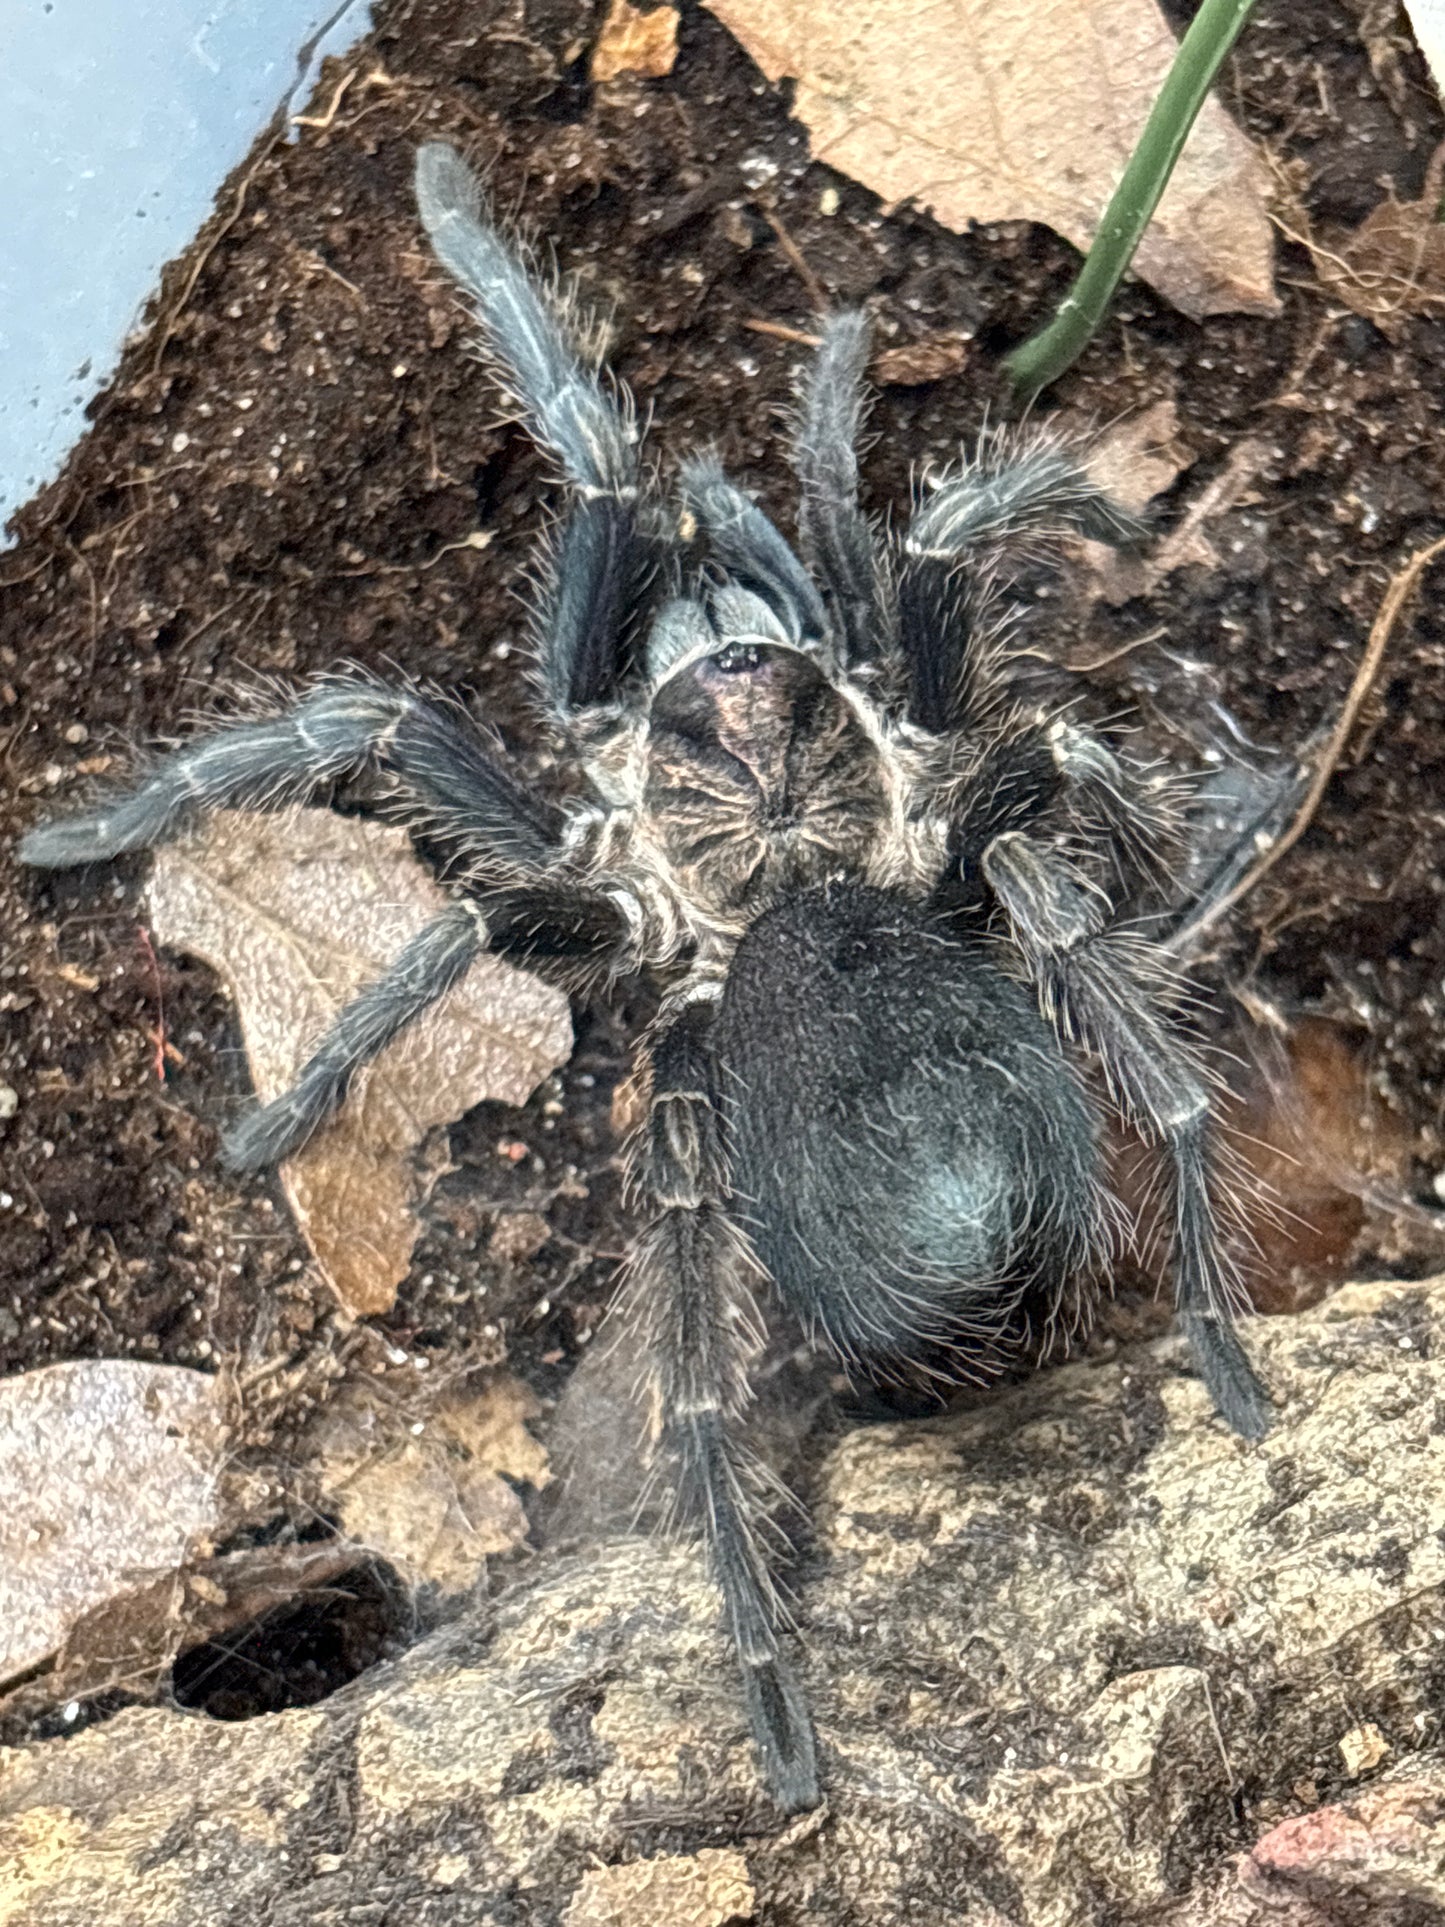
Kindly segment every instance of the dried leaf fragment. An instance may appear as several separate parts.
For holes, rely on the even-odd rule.
[[[869,366],[870,377],[880,386],[914,386],[955,376],[966,366],[971,352],[972,334],[961,330],[935,330],[915,341],[882,350],[874,355]]]
[[[393,1409],[376,1404],[362,1390],[332,1403],[311,1441],[319,1457],[310,1469],[329,1510],[335,1509],[349,1538],[388,1559],[413,1585],[432,1581],[446,1594],[469,1590],[483,1574],[486,1558],[520,1546],[529,1530],[526,1512],[510,1480],[542,1488],[550,1481],[547,1455],[526,1427],[542,1411],[539,1401],[521,1381],[502,1375],[478,1391],[451,1394],[415,1429]]]
[[[1320,282],[1338,299],[1393,339],[1403,318],[1445,308],[1445,225],[1439,218],[1442,183],[1445,179],[1445,149],[1443,145],[1432,158],[1420,200],[1405,203],[1388,196],[1351,232],[1306,237]]]
[[[254,1547],[165,1571],[156,1577],[125,1575],[125,1587],[75,1621],[52,1663],[0,1697],[0,1712],[17,1723],[71,1699],[87,1699],[122,1684],[132,1694],[147,1691],[173,1663],[179,1652],[223,1637],[307,1593],[326,1590],[358,1563],[356,1547],[330,1540],[320,1544]],[[234,1517],[228,1510],[223,1531],[231,1529]]]
[[[589,70],[593,83],[604,84],[625,73],[647,78],[660,78],[672,72],[676,60],[679,15],[675,8],[665,5],[645,11],[631,5],[628,0],[614,0],[595,45]]]
[[[1204,485],[1174,528],[1146,555],[1097,549],[1095,555],[1095,592],[1113,607],[1150,594],[1175,571],[1191,565],[1214,571],[1223,560],[1208,531],[1209,524],[1237,506],[1272,453],[1267,444],[1248,436],[1234,445],[1219,472]],[[1193,459],[1170,435],[1163,435],[1155,453],[1140,462],[1136,486],[1168,488]],[[1158,412],[1174,405],[1158,404],[1138,419],[1139,428],[1167,419]],[[1111,457],[1104,447],[1098,464],[1090,457],[1090,472],[1099,476]],[[1128,486],[1121,495],[1127,506],[1142,507],[1150,495],[1136,501]],[[1134,455],[1126,448],[1126,460]]]
[[[185,1368],[113,1360],[62,1363],[0,1381],[0,1681],[55,1653],[84,1615],[160,1577],[168,1580],[220,1522],[220,1485],[228,1436],[220,1380]]]
[[[919,9],[913,0],[860,0],[855,6],[817,6],[814,0],[707,0],[773,82],[787,75],[797,82],[795,113],[812,132],[814,156],[872,188],[888,202],[914,201],[957,230],[971,221],[1035,220],[1047,224],[1082,249],[1088,245],[1173,58],[1176,44],[1154,0],[952,0],[949,6]],[[1195,317],[1223,310],[1273,313],[1272,239],[1263,196],[1263,173],[1251,147],[1215,100],[1206,102],[1135,261],[1135,270],[1184,312]]]
[[[1169,488],[1192,462],[1193,455],[1181,438],[1176,403],[1172,397],[1160,400],[1131,418],[1119,422],[1095,440],[1086,452],[1089,477],[1115,500],[1136,513]]]
[[[253,1080],[263,1102],[285,1090],[342,1005],[381,971],[447,900],[413,855],[405,832],[315,809],[279,816],[217,811],[198,838],[160,851],[149,888],[149,910],[160,941],[203,957],[227,980],[235,994]],[[568,1006],[562,994],[495,959],[483,958],[462,981],[361,1074],[339,1116],[282,1170],[283,1183],[301,1228],[345,1310],[358,1317],[389,1309],[420,1230],[412,1210],[421,1186],[411,1156],[428,1132],[485,1100],[521,1105],[539,1081],[566,1060],[572,1044]]]
[[[1195,459],[1180,437],[1176,402],[1169,396],[1130,418],[1119,422],[1085,444],[1084,457],[1089,477],[1118,503],[1137,514],[1172,486]],[[1149,561],[1138,554],[1113,549],[1102,543],[1087,542],[1082,545],[1089,576],[1088,593],[1116,607],[1150,587]]]

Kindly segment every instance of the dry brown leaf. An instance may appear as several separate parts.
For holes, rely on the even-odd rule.
[[[0,1681],[54,1654],[84,1615],[160,1576],[171,1576],[220,1522],[220,1484],[228,1436],[220,1380],[182,1368],[112,1360],[60,1364],[0,1381]]]
[[[1213,571],[1222,560],[1209,535],[1208,523],[1236,507],[1272,451],[1254,437],[1236,443],[1218,474],[1202,488],[1177,525],[1145,555],[1111,551],[1093,545],[1094,594],[1112,606],[1147,595],[1177,570],[1192,564]],[[1128,507],[1141,508],[1154,494],[1171,485],[1192,459],[1170,433],[1162,438],[1156,452],[1138,465],[1133,493],[1126,485],[1122,498]],[[1141,429],[1148,421],[1165,422],[1164,409],[1172,416],[1173,403],[1161,403],[1137,419]],[[1101,480],[1109,460],[1106,442],[1089,462],[1090,472]],[[1125,424],[1124,462],[1134,463],[1136,453],[1127,445],[1132,424]],[[1160,486],[1137,498],[1137,489],[1157,481]]]
[[[1180,436],[1176,401],[1171,397],[1162,399],[1135,416],[1118,422],[1101,435],[1091,435],[1088,423],[1071,423],[1066,416],[1060,425],[1084,438],[1085,462],[1090,478],[1114,500],[1137,514],[1169,489],[1195,458]],[[1137,554],[1116,550],[1099,542],[1081,544],[1088,576],[1085,594],[1115,606],[1147,590],[1149,561]]]
[[[430,1580],[447,1593],[469,1590],[483,1574],[486,1558],[521,1545],[529,1529],[525,1509],[508,1480],[526,1482],[539,1489],[549,1482],[548,1456],[526,1428],[541,1412],[540,1402],[521,1381],[502,1376],[478,1392],[453,1394],[429,1413],[418,1432],[395,1410],[372,1401],[363,1387],[329,1406],[311,1443],[318,1457],[310,1471],[324,1495],[326,1509],[335,1510],[349,1538],[386,1558],[413,1585]]]
[[[1087,445],[1087,467],[1091,479],[1117,502],[1136,513],[1169,488],[1193,461],[1193,453],[1181,439],[1176,402],[1171,397],[1159,400],[1141,412],[1114,425]]]
[[[218,811],[198,838],[160,851],[149,889],[150,912],[159,940],[202,957],[225,977],[235,994],[253,1079],[263,1101],[287,1087],[341,1006],[394,959],[408,939],[445,905],[444,895],[415,858],[405,832],[316,809],[278,816]],[[565,1061],[571,1049],[571,1022],[563,995],[495,959],[483,958],[465,979],[361,1074],[340,1116],[282,1169],[283,1184],[304,1234],[344,1308],[356,1317],[383,1312],[392,1305],[420,1229],[412,1209],[422,1186],[411,1155],[428,1133],[485,1100],[521,1105],[539,1081]]]
[[[1373,209],[1354,231],[1314,236],[1304,232],[1316,272],[1326,290],[1393,339],[1401,321],[1408,316],[1445,308],[1445,225],[1439,218],[1445,150],[1443,145],[1432,158],[1420,200],[1405,203],[1389,197]]]
[[[52,1663],[0,1696],[0,1716],[17,1725],[70,1699],[83,1700],[122,1686],[132,1693],[148,1692],[183,1650],[221,1638],[309,1592],[324,1591],[359,1562],[355,1546],[331,1541],[326,1543],[255,1547],[170,1570],[155,1578],[127,1573],[121,1590],[83,1615],[71,1628]]]
[[[891,203],[914,201],[957,230],[971,221],[1030,220],[1044,222],[1082,249],[1088,245],[1173,58],[1176,44],[1154,0],[961,0],[921,10],[913,0],[858,0],[853,6],[819,5],[816,0],[707,0],[773,82],[787,75],[796,81],[795,112],[812,133],[814,157],[861,181]],[[1263,171],[1251,147],[1215,100],[1202,110],[1134,264],[1135,271],[1191,317],[1224,310],[1277,312]]]
[[[647,78],[660,78],[672,72],[676,59],[679,15],[675,8],[665,5],[644,11],[629,4],[629,0],[614,0],[595,45],[589,70],[592,82],[602,84],[627,73]]]

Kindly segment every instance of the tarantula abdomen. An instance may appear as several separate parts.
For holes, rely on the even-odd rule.
[[[798,892],[760,916],[738,946],[714,1024],[738,1213],[768,1276],[808,1330],[870,1377],[951,1381],[992,1376],[1022,1344],[1067,1312],[1106,1245],[1099,1123],[1092,1103],[1028,988],[1000,968],[997,947],[893,893],[841,882]]]

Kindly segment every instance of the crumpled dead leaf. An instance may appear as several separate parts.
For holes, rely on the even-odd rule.
[[[0,1381],[0,1681],[56,1653],[81,1618],[121,1596],[174,1573],[221,1524],[221,1478],[229,1436],[221,1380],[185,1368],[111,1360],[58,1364]]]
[[[306,1593],[325,1592],[358,1563],[355,1546],[330,1542],[248,1547],[219,1557],[203,1558],[153,1577],[127,1575],[124,1588],[81,1616],[70,1628],[52,1663],[0,1695],[0,1715],[18,1725],[72,1699],[81,1701],[120,1687],[137,1696],[151,1691],[182,1650],[225,1638],[276,1608],[289,1606]]]
[[[773,82],[787,75],[797,82],[794,111],[811,132],[814,157],[864,183],[889,202],[914,201],[957,230],[974,221],[1030,220],[1044,222],[1082,249],[1088,245],[1173,59],[1176,43],[1153,0],[955,0],[947,8],[919,9],[912,0],[859,0],[852,6],[819,6],[815,0],[707,0]],[[1264,172],[1251,147],[1214,99],[1200,113],[1163,200],[1135,258],[1134,270],[1189,316],[1232,310],[1274,314],[1271,230],[1264,203]]]
[[[1176,401],[1172,396],[1161,399],[1139,413],[1114,424],[1086,448],[1089,478],[1119,503],[1137,514],[1172,485],[1195,458],[1181,438]]]
[[[287,1087],[341,1006],[386,966],[447,900],[414,856],[404,831],[315,809],[280,816],[217,811],[197,838],[158,853],[149,890],[150,914],[160,941],[203,957],[234,991],[255,1088],[265,1102]],[[360,1075],[343,1110],[280,1174],[299,1224],[344,1309],[358,1317],[389,1309],[420,1230],[412,1209],[423,1186],[411,1156],[428,1133],[486,1099],[517,1105],[570,1054],[572,1036],[567,1001],[561,993],[495,959],[482,958],[455,988]]]
[[[645,11],[631,5],[628,0],[614,0],[595,44],[590,65],[590,77],[595,84],[604,84],[626,73],[645,78],[660,78],[672,72],[676,60],[679,15],[675,8],[664,4]]]
[[[1120,551],[1089,542],[1083,545],[1090,574],[1086,592],[1114,607],[1151,593],[1176,570],[1193,565],[1213,571],[1223,560],[1209,533],[1209,523],[1231,511],[1246,496],[1255,475],[1270,458],[1270,448],[1258,439],[1245,437],[1233,446],[1220,469],[1198,492],[1174,528],[1144,552]],[[1191,466],[1196,456],[1180,439],[1175,404],[1171,398],[1158,403],[1100,437],[1087,452],[1089,475],[1125,506],[1139,513]]]
[[[326,1410],[309,1444],[317,1456],[307,1469],[350,1540],[386,1558],[411,1585],[433,1581],[444,1594],[469,1590],[483,1575],[486,1557],[509,1551],[522,1543],[528,1532],[527,1514],[508,1478],[542,1488],[550,1481],[547,1454],[527,1429],[527,1421],[541,1415],[541,1403],[521,1381],[503,1375],[476,1391],[452,1392],[414,1429],[399,1412],[377,1402],[364,1387],[343,1395]]]
[[[1430,162],[1420,200],[1403,202],[1391,196],[1379,203],[1353,231],[1302,235],[1310,250],[1314,268],[1324,288],[1393,339],[1403,318],[1445,308],[1445,224],[1438,218],[1445,176],[1445,147],[1443,143]]]

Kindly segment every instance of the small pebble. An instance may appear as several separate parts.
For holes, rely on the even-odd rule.
[[[88,738],[88,730],[85,724],[77,722],[68,726],[64,731],[64,739],[68,744],[75,745],[83,744]]]
[[[19,1103],[18,1095],[14,1088],[6,1084],[0,1084],[0,1121],[15,1116]]]

